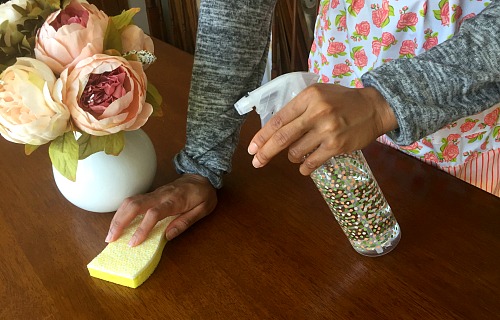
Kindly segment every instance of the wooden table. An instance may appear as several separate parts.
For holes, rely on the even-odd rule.
[[[219,204],[215,211],[166,246],[158,268],[141,287],[132,289],[90,277],[85,266],[106,246],[104,239],[113,213],[90,213],[76,208],[63,198],[54,184],[48,154],[42,149],[26,157],[22,146],[0,140],[0,181],[3,192],[0,201],[0,319],[500,319],[500,199],[397,151],[375,143],[363,151],[401,226],[402,240],[394,251],[384,257],[372,258],[361,256],[353,250],[310,178],[301,176],[296,165],[289,163],[284,153],[263,169],[253,169],[246,147],[259,125],[257,116],[253,113],[243,128],[241,142],[234,159],[234,167],[219,195]],[[192,57],[165,44],[157,43],[158,62],[147,72],[166,99],[165,117],[151,119],[145,127],[156,147],[159,166],[154,188],[177,177],[170,160],[184,143],[186,109]]]

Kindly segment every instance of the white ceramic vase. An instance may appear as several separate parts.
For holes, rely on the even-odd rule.
[[[152,184],[156,171],[157,166],[155,149],[149,137],[142,129],[125,132],[125,147],[118,156],[108,155],[103,152],[96,153],[83,160],[79,160],[75,182],[69,180],[62,175],[53,167],[54,179],[59,190],[66,199],[79,208],[93,212],[109,212],[116,211],[125,198],[148,191]]]

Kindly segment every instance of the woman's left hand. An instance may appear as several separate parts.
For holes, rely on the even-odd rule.
[[[267,124],[254,136],[248,148],[248,152],[254,156],[252,163],[255,168],[263,167],[276,155],[288,146],[288,159],[294,163],[301,163],[299,170],[303,175],[308,175],[333,156],[362,149],[381,135],[398,127],[394,112],[384,98],[376,89],[369,87],[361,89],[356,89],[328,84],[315,84],[306,88],[271,118]]]

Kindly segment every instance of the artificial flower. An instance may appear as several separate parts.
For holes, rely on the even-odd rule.
[[[135,25],[128,25],[123,29],[121,33],[122,47],[124,53],[131,51],[136,51],[145,50],[154,54],[154,45],[151,37],[144,33],[142,29]]]
[[[133,24],[133,17],[140,9],[132,8],[116,16],[109,17],[85,0],[12,0],[0,6],[0,134],[10,141],[25,144],[25,154],[31,154],[39,145],[50,143],[48,150],[53,167],[69,180],[75,181],[78,161],[100,151],[110,155],[118,155],[123,150],[125,142],[123,131],[129,131],[141,128],[151,115],[161,115],[161,96],[154,86],[147,81],[144,69],[156,59],[153,53],[154,49],[152,39]]]
[[[13,0],[0,5],[0,72],[9,66],[15,63],[17,57],[34,57],[34,46],[36,33],[50,13],[56,10],[55,4],[50,1],[22,0]]]
[[[60,74],[65,68],[71,68],[80,61],[95,54],[103,52],[105,35],[108,24],[109,17],[95,6],[84,1],[72,0],[66,7],[51,14],[39,30],[35,45],[35,49],[36,58],[46,63],[56,74]]]
[[[136,55],[138,61],[140,61],[143,65],[144,71],[157,59],[154,55],[154,45],[152,39],[147,35],[143,31],[143,30],[135,25],[129,25],[122,29],[121,34],[122,50],[125,55]]]
[[[144,125],[153,111],[151,104],[146,102],[147,79],[140,62],[127,60],[121,57],[98,54],[80,61],[71,71],[66,68],[58,80],[62,85],[62,98],[69,107],[75,126],[82,131],[92,135],[99,136],[112,134],[122,131],[136,130]]]
[[[42,62],[32,58],[18,58],[16,63],[5,70],[0,76],[0,133],[6,139],[16,143],[32,145],[41,145],[51,141],[70,129],[70,113],[68,109],[59,99],[60,93],[55,85],[56,79],[50,68]]]

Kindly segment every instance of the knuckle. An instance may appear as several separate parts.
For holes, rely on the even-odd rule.
[[[192,223],[191,219],[187,218],[188,217],[184,217],[180,219],[177,224],[177,229],[181,231],[184,231],[190,227]]]
[[[148,209],[147,213],[146,214],[147,216],[155,221],[157,221],[161,220],[161,213],[159,209],[155,207]]]
[[[135,231],[134,235],[139,238],[141,238],[145,236],[146,234],[146,232],[140,225]]]
[[[283,121],[282,117],[278,114],[275,114],[269,121],[270,125],[273,130],[277,130],[281,128],[283,125]]]
[[[294,148],[290,148],[288,154],[288,158],[291,162],[296,163],[297,163],[301,162],[302,158],[301,154],[303,154],[300,151]]]
[[[127,208],[127,210],[135,212],[139,210],[140,210],[141,205],[141,201],[139,196],[131,196],[133,197],[129,197],[124,200],[123,203],[124,208]]]
[[[303,164],[307,169],[314,170],[319,167],[319,165],[317,161],[313,159],[306,158]]]
[[[270,157],[264,152],[260,152],[257,154],[258,160],[262,163],[267,163],[270,159]]]
[[[307,87],[303,90],[301,94],[303,94],[305,98],[313,97],[317,97],[321,92],[320,85],[316,83]]]
[[[281,147],[286,146],[289,140],[289,136],[282,130],[278,131],[273,135],[273,140]]]
[[[122,221],[121,221],[117,219],[113,219],[111,222],[110,230],[114,230],[118,228],[122,225]]]
[[[254,140],[255,142],[259,147],[265,144],[267,140],[265,138],[262,134],[258,133],[255,137]]]
[[[329,139],[327,140],[322,142],[322,147],[327,150],[330,151],[331,151],[337,148],[338,146],[333,140]]]

